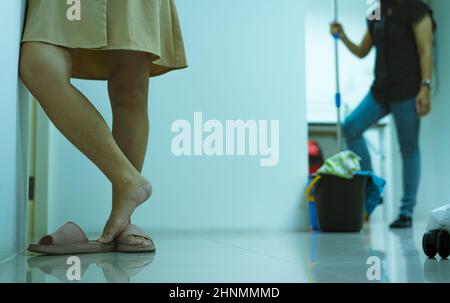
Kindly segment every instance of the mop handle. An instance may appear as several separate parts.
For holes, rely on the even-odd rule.
[[[334,54],[336,66],[336,93],[337,91],[336,98],[336,106],[339,108],[341,104],[340,92],[340,88],[339,67],[339,33],[335,33],[333,36],[335,40],[334,43]],[[334,22],[338,22],[339,18],[339,11],[338,4],[337,0],[331,0],[333,5],[333,12]]]
[[[335,39],[335,61],[336,83],[336,91],[335,100],[336,106],[338,109],[341,107],[341,103],[340,84],[340,78],[339,69],[340,71],[339,62],[339,48],[338,41],[340,37],[339,38],[339,33],[335,33],[333,36]],[[332,0],[333,8],[332,7],[333,12],[334,22],[338,22],[338,15],[339,13],[337,0]]]
[[[334,38],[335,61],[336,85],[335,104],[337,112],[337,151],[340,152],[342,147],[342,139],[341,118],[341,108],[342,102],[340,90],[340,76],[339,69],[340,71],[339,60],[339,33],[333,34]],[[337,0],[332,0],[334,18],[334,22],[338,22],[339,11],[338,8],[338,4]]]
[[[338,22],[338,17],[339,13],[337,0],[332,0],[332,7],[333,15],[334,19],[333,19],[335,23]],[[336,33],[332,36],[337,40],[339,40],[340,36],[339,33]]]

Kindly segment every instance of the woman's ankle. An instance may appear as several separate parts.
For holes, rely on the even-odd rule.
[[[118,176],[112,180],[111,181],[113,187],[118,189],[129,186],[130,184],[134,183],[144,177],[136,170],[124,173]]]

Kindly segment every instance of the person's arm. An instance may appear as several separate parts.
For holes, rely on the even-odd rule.
[[[370,52],[373,46],[372,38],[369,31],[366,32],[362,41],[359,45],[354,43],[347,37],[343,28],[341,24],[337,23],[331,23],[331,35],[339,34],[340,39],[349,50],[351,52],[356,56],[360,58],[366,57]]]
[[[433,30],[433,25],[431,17],[428,15],[414,24],[413,28],[415,36],[420,59],[420,63],[422,80],[431,80],[433,73],[433,52],[432,48]],[[431,109],[431,105],[430,90],[429,86],[423,85],[422,86],[419,93],[416,99],[417,103],[417,111],[420,116],[425,116],[429,113]]]

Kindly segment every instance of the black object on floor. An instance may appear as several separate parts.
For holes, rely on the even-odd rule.
[[[395,229],[407,228],[411,228],[413,224],[412,222],[412,218],[411,217],[401,216],[398,219],[393,222],[390,226],[390,228]]]
[[[437,249],[439,254],[441,258],[446,259],[450,256],[450,235],[447,231],[443,230],[442,230],[438,233],[437,240]]]
[[[363,225],[365,209],[365,195],[367,180],[367,176],[354,176],[353,179],[346,179],[331,175],[323,175],[316,188],[316,206],[320,230],[324,232],[357,232],[361,231]]]
[[[429,258],[433,259],[438,253],[442,259],[447,259],[450,255],[450,235],[447,231],[443,230],[434,230],[425,233],[423,237],[422,243],[424,252]]]
[[[437,235],[439,231],[435,230],[436,231],[430,231],[425,233],[422,240],[422,244],[424,252],[428,257],[432,259],[433,257],[434,259],[437,254]]]

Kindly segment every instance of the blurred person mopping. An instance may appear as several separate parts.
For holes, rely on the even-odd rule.
[[[336,21],[331,24],[331,34],[339,40],[355,55],[360,58],[366,57],[370,52],[372,48],[376,48],[375,80],[368,94],[356,109],[343,123],[342,129],[348,148],[360,156],[362,169],[366,171],[372,171],[371,158],[363,135],[365,131],[384,117],[392,113],[395,123],[401,152],[403,169],[403,197],[401,203],[399,217],[389,227],[394,228],[407,228],[412,227],[412,220],[420,179],[421,162],[419,146],[419,135],[421,118],[429,114],[431,107],[431,99],[430,95],[433,71],[432,47],[433,43],[433,36],[436,26],[431,8],[421,0],[380,0],[373,13],[367,17],[367,30],[360,44],[356,44],[347,37],[342,24]]]

